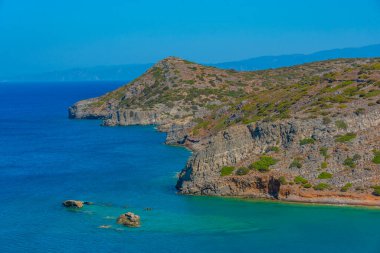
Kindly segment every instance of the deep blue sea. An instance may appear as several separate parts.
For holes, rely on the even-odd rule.
[[[176,173],[182,169],[190,154],[187,149],[164,145],[165,134],[155,131],[154,126],[112,127],[102,127],[98,120],[68,120],[67,107],[79,100],[100,95],[117,87],[121,83],[0,83],[0,252],[152,252],[159,253],[173,252],[180,253],[255,252],[259,253],[306,252],[380,253],[380,209],[275,203],[268,201],[252,201],[211,197],[197,197],[177,195],[174,187]],[[142,217],[142,226],[138,228],[126,228],[115,224],[116,216],[127,211],[135,212]],[[67,199],[76,199],[96,202],[77,211],[62,208],[61,202]],[[111,225],[110,229],[101,229],[100,225]],[[143,209],[152,208],[151,212]]]

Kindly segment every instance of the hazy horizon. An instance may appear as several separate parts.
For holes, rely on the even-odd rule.
[[[1,76],[45,72],[76,68],[129,64],[139,64],[152,63],[171,55],[203,63],[211,63],[232,61],[267,55],[308,54],[319,51],[341,48],[360,47],[380,43],[380,2],[376,0],[366,0],[359,5],[353,0],[344,2],[323,0],[316,2],[306,2],[299,0],[287,1],[271,0],[264,3],[260,1],[237,0],[233,2],[212,0],[205,2],[199,0],[193,1],[129,1],[113,0],[111,4],[96,0],[94,1],[85,0],[78,2],[71,0],[60,2],[37,0],[32,2],[23,0],[0,0],[0,31],[3,37],[0,43],[0,58]]]

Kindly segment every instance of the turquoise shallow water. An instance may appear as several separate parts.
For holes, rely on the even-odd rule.
[[[165,134],[154,131],[154,127],[101,127],[98,120],[68,120],[66,107],[78,100],[99,95],[118,86],[118,83],[89,83],[7,84],[0,84],[0,190],[0,252],[268,252],[380,252],[380,209],[302,205],[220,198],[183,196],[177,195],[174,188],[176,173],[182,168],[191,153],[183,148],[164,145]],[[115,224],[115,217],[126,211],[133,211],[142,217],[143,227],[136,229],[128,229]],[[61,208],[61,202],[66,199],[80,199],[94,202],[98,205],[86,206],[77,212]],[[111,229],[99,229],[99,225],[111,225]],[[144,211],[149,206],[153,211]]]

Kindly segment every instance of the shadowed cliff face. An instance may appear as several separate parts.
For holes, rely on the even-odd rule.
[[[79,102],[69,108],[69,117],[74,118],[102,118],[106,126],[156,124],[160,131],[167,132],[167,144],[185,145],[195,151],[178,178],[177,188],[181,193],[188,194],[243,196],[319,202],[379,204],[380,199],[373,195],[373,186],[380,185],[380,167],[377,161],[380,148],[380,59],[363,59],[327,61],[273,70],[253,72],[238,72],[203,66],[176,58],[168,58],[158,63],[133,82],[103,96]]]

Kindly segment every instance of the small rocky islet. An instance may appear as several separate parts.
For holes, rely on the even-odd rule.
[[[62,203],[62,204],[64,207],[73,208],[82,208],[84,206],[84,202],[83,201],[75,200],[67,200]]]
[[[135,214],[131,212],[127,212],[127,213],[122,214],[118,217],[117,222],[119,224],[129,227],[140,227],[141,223],[140,218],[140,216]]]
[[[205,66],[174,57],[170,57],[159,62],[140,77],[116,90],[99,97],[80,101],[69,108],[69,117],[80,119],[102,119],[105,126],[155,124],[159,130],[167,133],[166,144],[181,145],[192,150],[192,155],[179,175],[176,187],[183,194],[233,196],[255,198],[266,198],[290,201],[380,206],[380,58],[348,59],[330,60],[283,68],[260,71],[242,72]]]

